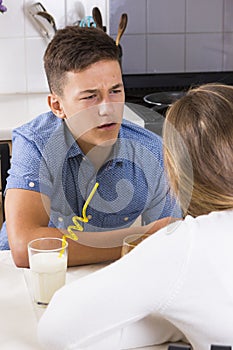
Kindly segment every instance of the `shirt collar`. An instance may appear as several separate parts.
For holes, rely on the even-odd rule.
[[[68,158],[72,158],[75,157],[80,156],[84,157],[85,155],[84,154],[80,148],[72,134],[67,126],[65,122],[63,124],[64,129],[64,133],[67,147],[68,151]]]
[[[110,157],[111,165],[114,165],[119,163],[123,163],[124,159],[126,159],[126,153],[127,155],[126,148],[126,141],[123,136],[124,134],[122,126],[121,127],[119,131],[118,137],[114,146]],[[78,156],[85,157],[84,153],[82,151],[73,136],[66,124],[65,122],[63,123],[64,127],[64,131],[66,142],[68,149],[68,158],[72,158]]]

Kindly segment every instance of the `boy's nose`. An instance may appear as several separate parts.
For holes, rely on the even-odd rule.
[[[101,103],[98,106],[98,112],[99,116],[104,116],[109,115],[113,113],[114,109],[113,103],[107,102],[105,101]]]

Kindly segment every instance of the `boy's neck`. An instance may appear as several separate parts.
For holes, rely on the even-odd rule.
[[[95,146],[91,148],[89,146],[89,151],[85,150],[85,146],[83,150],[82,144],[81,146],[80,144],[79,146],[82,150],[86,156],[91,162],[97,171],[108,159],[109,159],[112,152],[113,145],[111,144],[112,145],[99,146]]]

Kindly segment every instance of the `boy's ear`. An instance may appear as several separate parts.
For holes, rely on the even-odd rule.
[[[48,95],[48,104],[53,113],[59,118],[64,119],[66,118],[60,98],[56,95],[56,94],[52,93]]]

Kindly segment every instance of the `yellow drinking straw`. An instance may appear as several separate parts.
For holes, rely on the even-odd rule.
[[[84,217],[74,216],[73,216],[72,220],[74,224],[75,225],[69,225],[67,229],[68,233],[69,234],[64,234],[62,238],[62,248],[64,248],[66,243],[66,238],[69,238],[75,241],[79,240],[78,239],[78,237],[73,231],[73,230],[78,231],[83,231],[83,228],[79,222],[83,222],[85,223],[89,221],[86,215],[86,211],[88,206],[96,191],[100,183],[96,182],[85,203],[84,204],[82,211],[82,216]],[[59,255],[60,258],[64,252],[64,249],[62,249]]]

